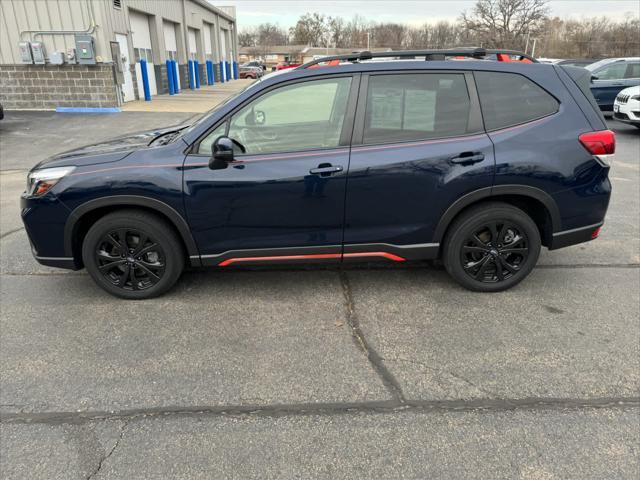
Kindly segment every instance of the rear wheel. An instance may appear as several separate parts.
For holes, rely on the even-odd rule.
[[[523,280],[531,271],[537,262],[541,246],[540,234],[536,225],[530,217],[520,209],[504,203],[484,203],[463,213],[450,228],[445,240],[443,260],[446,268],[450,275],[463,286],[474,291],[492,292],[506,290]]]
[[[184,267],[184,256],[180,241],[170,226],[154,215],[142,211],[128,210],[109,214],[97,221],[89,230],[83,243],[82,255],[86,269],[97,284],[112,295],[128,299],[142,299],[155,297],[164,293],[173,286],[181,274]]]

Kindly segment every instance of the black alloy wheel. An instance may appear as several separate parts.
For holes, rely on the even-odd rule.
[[[164,251],[156,241],[140,230],[123,228],[109,232],[103,236],[95,251],[95,257],[98,268],[105,278],[115,286],[127,290],[145,290],[158,283],[164,274],[166,262]]]
[[[528,239],[525,233],[520,231],[519,227],[511,223],[503,221],[491,221],[472,232],[467,238],[461,249],[461,262],[466,273],[475,280],[487,283],[493,283],[507,280],[519,272],[521,267],[526,261],[529,255]]]
[[[172,287],[180,276],[184,267],[185,255],[182,243],[175,230],[163,219],[151,213],[137,210],[121,210],[104,216],[94,223],[85,236],[82,247],[82,256],[85,267],[95,282],[102,288],[113,295],[128,299],[145,299],[161,295]]]
[[[540,232],[534,221],[522,210],[512,205],[500,202],[487,202],[465,210],[451,225],[444,240],[442,259],[447,270],[456,281],[466,288],[474,291],[493,292],[505,290],[517,284],[529,274],[536,264],[541,246]]]

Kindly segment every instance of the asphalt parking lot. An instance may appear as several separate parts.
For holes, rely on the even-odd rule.
[[[111,115],[81,115],[9,112],[0,125],[0,472],[3,478],[498,478],[639,478],[640,462],[640,130],[610,121],[619,142],[610,177],[615,191],[600,239],[587,244],[542,254],[538,268],[518,287],[500,294],[475,294],[458,287],[442,269],[420,265],[399,268],[365,267],[342,269],[189,272],[164,298],[130,303],[110,297],[95,285],[84,272],[68,272],[40,266],[33,260],[19,216],[19,195],[24,187],[26,170],[48,155],[90,142],[141,129],[186,122],[193,114],[125,112]]]

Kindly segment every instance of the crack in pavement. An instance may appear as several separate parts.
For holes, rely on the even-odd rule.
[[[397,400],[344,403],[315,403],[256,405],[186,406],[145,408],[116,411],[110,411],[15,413],[0,414],[0,424],[45,424],[49,425],[82,424],[94,421],[148,419],[154,418],[207,416],[212,417],[235,417],[240,416],[265,417],[316,416],[357,415],[367,413],[387,414],[408,412],[431,413],[471,412],[477,413],[515,411],[554,411],[592,409],[627,409],[640,407],[640,397],[561,398],[533,398],[507,399],[439,400]]]
[[[14,229],[4,233],[0,234],[0,239],[2,239],[10,235],[18,232],[24,230],[24,227],[19,227],[21,228]]]
[[[130,420],[125,420],[122,425],[120,429],[120,433],[114,444],[110,450],[107,454],[101,457],[95,470],[88,475],[86,480],[90,480],[96,476],[100,471],[106,460],[110,458],[115,451],[119,445],[124,436],[125,430]]]
[[[495,396],[495,392],[491,392],[480,386],[475,384],[466,378],[454,372],[433,367],[419,361],[405,358],[400,356],[392,357],[385,356],[382,360],[384,361],[397,362],[403,362],[413,364],[430,371],[438,375],[448,376],[463,382],[481,392],[492,397]],[[444,387],[448,386],[437,378],[436,378],[434,380]]]
[[[400,384],[391,372],[385,366],[382,358],[373,347],[369,345],[360,327],[358,319],[355,310],[354,301],[351,286],[347,274],[344,270],[340,270],[339,274],[346,307],[346,321],[351,330],[353,341],[362,351],[367,357],[374,370],[378,375],[382,382],[394,399],[401,404],[405,403],[405,399]]]

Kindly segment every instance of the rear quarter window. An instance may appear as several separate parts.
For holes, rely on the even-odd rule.
[[[542,88],[527,78],[519,74],[500,72],[474,72],[486,130],[495,130],[524,123],[550,115],[557,112],[559,108],[559,104],[557,100]]]

